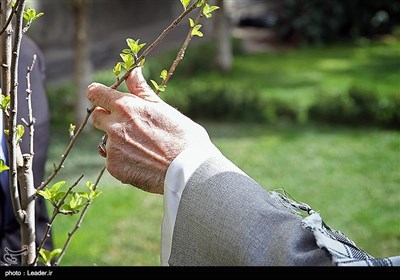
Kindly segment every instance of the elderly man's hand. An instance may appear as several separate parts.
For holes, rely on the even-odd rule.
[[[209,140],[207,132],[200,126],[160,99],[149,86],[142,75],[140,68],[135,68],[126,81],[130,93],[124,93],[97,83],[91,84],[88,88],[87,97],[97,107],[92,114],[93,126],[107,133],[108,137],[106,144],[106,167],[110,174],[122,182],[131,184],[145,191],[162,194],[166,172],[169,165],[186,146]]]

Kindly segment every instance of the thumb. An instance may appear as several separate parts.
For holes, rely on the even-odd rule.
[[[132,70],[130,74],[126,80],[126,85],[129,91],[133,94],[145,100],[149,101],[158,102],[160,99],[147,83],[142,73],[142,71],[141,67],[136,67],[136,68]]]

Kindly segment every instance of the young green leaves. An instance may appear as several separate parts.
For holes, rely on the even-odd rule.
[[[0,173],[2,172],[10,169],[5,163],[3,159],[0,159]]]
[[[164,92],[166,88],[166,86],[162,84],[159,85],[156,81],[152,80],[150,80],[154,87],[157,92]],[[168,71],[164,69],[165,70],[162,70],[160,74],[160,79],[161,77],[162,81],[166,81],[164,80],[166,79],[168,75]]]
[[[51,251],[49,251],[43,248],[41,248],[39,252],[39,261],[45,265],[47,266],[51,266],[52,259],[53,260],[55,259],[61,254],[62,250],[63,249],[58,248]]]
[[[16,132],[17,142],[18,144],[21,140],[22,142],[22,136],[24,135],[25,129],[23,125],[19,124],[18,124],[16,128]],[[4,132],[8,137],[9,133],[9,130],[4,130]]]
[[[192,0],[180,0],[180,1],[182,4],[185,10],[187,9],[187,7],[191,1]]]
[[[199,31],[202,26],[201,24],[195,24],[194,20],[190,18],[189,17],[190,26],[192,29],[191,34],[192,36],[196,36],[203,37],[203,33],[200,31]]]
[[[113,68],[113,72],[117,77],[121,74],[122,70],[123,68],[124,70],[128,71],[132,69],[136,66],[136,62],[138,55],[138,54],[142,48],[147,44],[145,43],[139,44],[139,38],[138,40],[134,40],[130,38],[126,38],[126,42],[129,48],[122,49],[122,53],[120,53],[120,57],[122,58],[122,62],[118,62]],[[144,59],[140,61],[139,66],[142,66],[144,63]]]
[[[28,8],[24,11],[23,16],[24,18],[27,23],[28,26],[32,24],[32,22],[43,15],[45,14],[42,12],[37,13],[35,9],[31,8]]]
[[[196,3],[196,7],[199,8],[203,6],[203,14],[206,18],[210,18],[212,16],[212,12],[220,8],[217,6],[210,6],[207,2],[207,0],[198,0]],[[185,11],[192,0],[180,0],[181,3],[184,9]]]
[[[71,190],[67,192],[61,190],[64,185],[65,185],[66,181],[59,181],[52,186],[47,188],[43,190],[39,190],[36,192],[47,200],[57,209],[59,213],[67,215],[72,215],[78,213],[80,208],[84,207],[85,205],[89,203],[103,192],[94,189],[94,184],[88,181],[85,185],[89,188],[89,192],[75,192]]]
[[[7,111],[7,110],[9,106],[10,100],[10,95],[6,96],[2,94],[0,96],[0,107],[3,111]]]
[[[220,8],[217,6],[210,6],[210,5],[206,3],[203,8],[203,15],[207,18],[211,18],[212,16],[212,12]]]

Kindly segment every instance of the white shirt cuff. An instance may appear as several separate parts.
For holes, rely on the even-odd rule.
[[[221,155],[220,151],[210,141],[205,145],[188,147],[177,156],[172,162],[167,171],[164,186],[164,214],[162,224],[161,249],[161,266],[168,266],[168,262],[171,252],[172,236],[179,204],[183,191],[189,179],[198,167],[209,158],[216,155]]]

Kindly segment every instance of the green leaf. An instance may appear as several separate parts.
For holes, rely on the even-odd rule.
[[[124,62],[125,63],[121,63],[121,66],[127,70],[129,70],[133,68],[134,64],[134,58],[132,54],[125,54],[121,53],[120,55]]]
[[[67,193],[65,192],[58,192],[55,194],[53,194],[53,197],[49,200],[51,201],[53,205],[57,205],[65,195]]]
[[[47,200],[51,199],[52,195],[48,189],[44,190],[45,191],[41,190],[39,190],[36,192]]]
[[[163,92],[165,91],[166,87],[163,85],[158,85],[156,81],[152,80],[150,80],[153,85],[154,86],[156,90]]]
[[[199,0],[196,5],[197,9],[198,8],[204,5],[205,1],[206,0]]]
[[[0,173],[6,170],[9,170],[10,169],[5,163],[3,159],[0,159]]]
[[[153,84],[153,85],[156,90],[157,90],[159,85],[158,84],[156,81],[152,80],[149,81]]]
[[[168,72],[168,71],[164,69],[164,70],[161,71],[160,77],[164,80],[167,78]]]
[[[29,7],[25,12],[24,10],[23,17],[27,22],[30,22],[31,20],[31,13],[30,13],[31,11]]]
[[[62,249],[58,248],[51,251],[51,252],[43,248],[41,248],[39,252],[39,259],[38,257],[39,262],[40,262],[47,266],[51,266],[51,261],[60,255],[62,251]]]
[[[77,194],[76,192],[74,193],[73,194],[69,203],[70,208],[74,210],[75,209],[79,207],[80,206],[81,206],[82,201],[82,197],[81,197],[78,192]]]
[[[20,124],[18,124],[16,129],[17,143],[23,140],[22,139],[22,138],[24,134],[25,130],[24,126]]]
[[[187,7],[191,1],[192,0],[180,0],[180,1],[182,4],[185,10],[186,10]]]
[[[196,36],[203,37],[203,33],[200,31],[198,30],[200,29],[202,25],[197,25],[193,27],[191,34],[192,36]]]
[[[130,61],[132,60],[133,62],[133,58],[132,54],[128,53],[130,54],[127,54],[121,53],[120,56],[125,63]]]
[[[86,185],[90,190],[93,190],[95,186],[95,184],[90,181],[88,181],[87,180]]]
[[[92,189],[89,194],[89,200],[92,200],[97,197],[101,194],[102,194],[102,191],[98,190],[93,191]]]
[[[147,43],[143,43],[139,45],[138,44],[138,49],[136,55],[146,44]]]
[[[113,74],[114,72],[115,76],[119,76],[121,72],[122,64],[123,63],[119,62],[114,66],[113,70]]]
[[[71,138],[74,136],[74,132],[76,127],[76,125],[70,124],[68,130],[69,134]]]
[[[144,58],[140,60],[139,65],[140,67],[144,67],[143,66],[145,62],[145,58]]]
[[[38,190],[37,193],[42,196],[47,200],[48,200],[54,205],[58,203],[65,194],[65,192],[59,192],[59,190],[65,183],[65,181],[61,181],[54,184],[50,187],[45,189],[46,190]]]
[[[122,53],[128,54],[131,54],[132,53],[131,49],[124,49],[123,48]]]
[[[43,12],[37,13],[35,9],[31,8],[27,8],[24,12],[23,14],[23,18],[26,20],[27,24],[30,24],[35,20],[44,15],[44,13]]]
[[[89,194],[85,192],[79,192],[79,195],[84,198],[88,200],[89,200]]]
[[[61,206],[59,210],[60,212],[60,213],[68,215],[76,213],[76,211],[75,211],[72,209],[71,209],[70,205],[66,204],[65,204]]]
[[[146,45],[146,43],[140,44],[139,43],[139,39],[137,40],[136,41],[130,38],[127,38],[126,40],[127,44],[129,47],[131,51],[134,55],[137,55],[142,48]]]
[[[6,110],[10,102],[10,96],[6,96],[2,94],[1,93],[0,100],[0,106],[2,110]]]
[[[191,27],[193,28],[195,25],[195,24],[192,18],[189,18],[190,26]]]
[[[38,18],[44,15],[44,14],[45,13],[41,12],[37,14],[34,19],[36,20]]]
[[[39,262],[43,263],[44,265],[49,266],[51,265],[50,256],[50,252],[47,250],[43,248],[41,248],[39,252],[39,259],[38,257]]]
[[[66,181],[61,181],[57,182],[50,187],[50,189],[51,193],[56,194],[58,193],[59,189],[65,185]]]
[[[49,257],[50,257],[50,260],[52,260],[57,257],[61,254],[62,250],[61,248],[57,248],[57,249],[52,250]]]
[[[203,15],[207,17],[205,18],[211,18],[212,16],[212,12],[220,8],[217,6],[208,6],[210,5],[206,3],[203,8]]]

